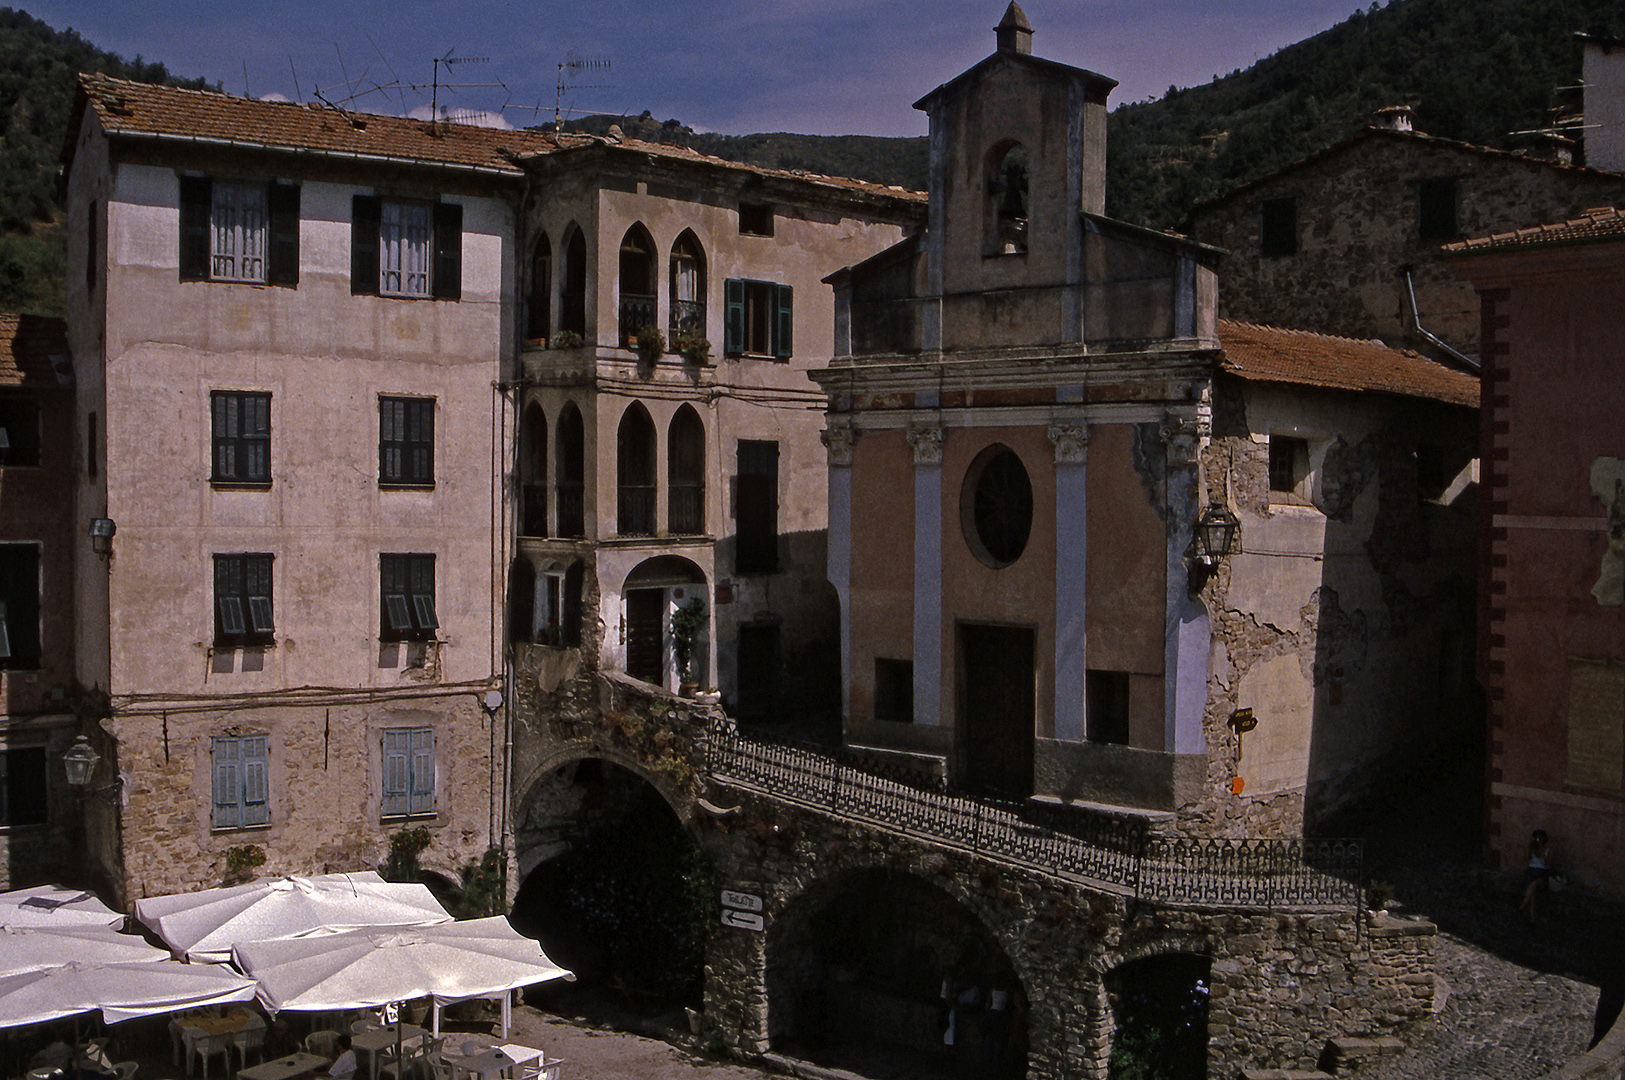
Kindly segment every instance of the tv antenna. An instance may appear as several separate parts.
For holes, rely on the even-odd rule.
[[[558,64],[557,90],[555,104],[554,130],[555,138],[562,133],[562,103],[565,93],[567,82],[581,77],[587,71],[609,70],[611,62],[608,58],[585,59],[572,53],[563,61]],[[577,84],[571,89],[608,89],[611,85],[585,85]]]

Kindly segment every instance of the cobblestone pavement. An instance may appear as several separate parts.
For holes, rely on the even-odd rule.
[[[660,1039],[623,1031],[595,1027],[545,1013],[530,1007],[515,1008],[510,1037],[514,1042],[543,1049],[548,1057],[563,1059],[562,1080],[758,1080],[768,1074],[759,1069],[703,1059]]]

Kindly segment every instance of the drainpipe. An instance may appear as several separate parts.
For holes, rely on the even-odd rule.
[[[1422,326],[1415,295],[1412,265],[1403,265],[1399,271],[1404,279],[1410,329],[1420,337],[1474,372],[1482,370],[1479,361],[1456,350]]]

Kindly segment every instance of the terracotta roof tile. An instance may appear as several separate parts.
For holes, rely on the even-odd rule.
[[[1345,390],[1395,394],[1475,407],[1479,404],[1479,380],[1476,375],[1449,368],[1413,351],[1392,348],[1377,341],[1350,339],[1302,331],[1221,320],[1218,325],[1224,370],[1243,380],[1297,384]]]
[[[926,193],[854,179],[747,165],[705,155],[684,147],[635,140],[566,134],[561,138],[535,131],[488,128],[334,109],[323,106],[242,98],[222,93],[175,88],[94,75],[80,75],[80,84],[88,103],[109,135],[149,136],[291,150],[312,150],[344,156],[415,161],[520,175],[522,159],[600,146],[811,184],[923,203]]]
[[[1625,239],[1625,215],[1616,206],[1588,209],[1583,216],[1558,223],[1544,224],[1462,241],[1444,246],[1444,250],[1453,254],[1470,253],[1492,249],[1581,243]]]
[[[22,386],[57,387],[71,385],[71,368],[68,363],[69,352],[64,321],[58,318],[26,314],[0,313],[0,386]]]

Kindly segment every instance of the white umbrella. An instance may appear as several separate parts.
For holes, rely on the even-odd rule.
[[[91,892],[53,885],[0,893],[0,926],[47,926],[92,925],[115,927],[123,925],[126,916],[107,907]]]
[[[169,959],[168,953],[149,944],[139,936],[118,933],[101,925],[79,926],[70,925],[61,927],[26,927],[0,926],[0,976],[9,975],[61,966],[70,962],[103,964],[122,963],[154,963]]]
[[[259,981],[259,999],[267,1010],[319,1011],[375,1007],[426,996],[434,998],[438,1026],[438,1009],[443,1004],[502,993],[519,987],[574,976],[547,958],[536,941],[518,934],[503,917],[496,917],[406,929],[361,931],[296,939],[238,943],[232,952],[235,965]]]
[[[231,887],[139,899],[136,904],[136,916],[178,954],[195,961],[226,962],[235,943],[290,938],[370,927],[399,927],[451,922],[451,917],[423,884],[388,883],[373,871],[357,873],[282,878]]]
[[[9,1028],[48,1021],[100,1009],[107,1023],[196,1007],[252,1000],[255,993],[255,982],[219,966],[194,966],[167,959],[160,962],[113,964],[76,963],[0,977],[0,1028]]]

